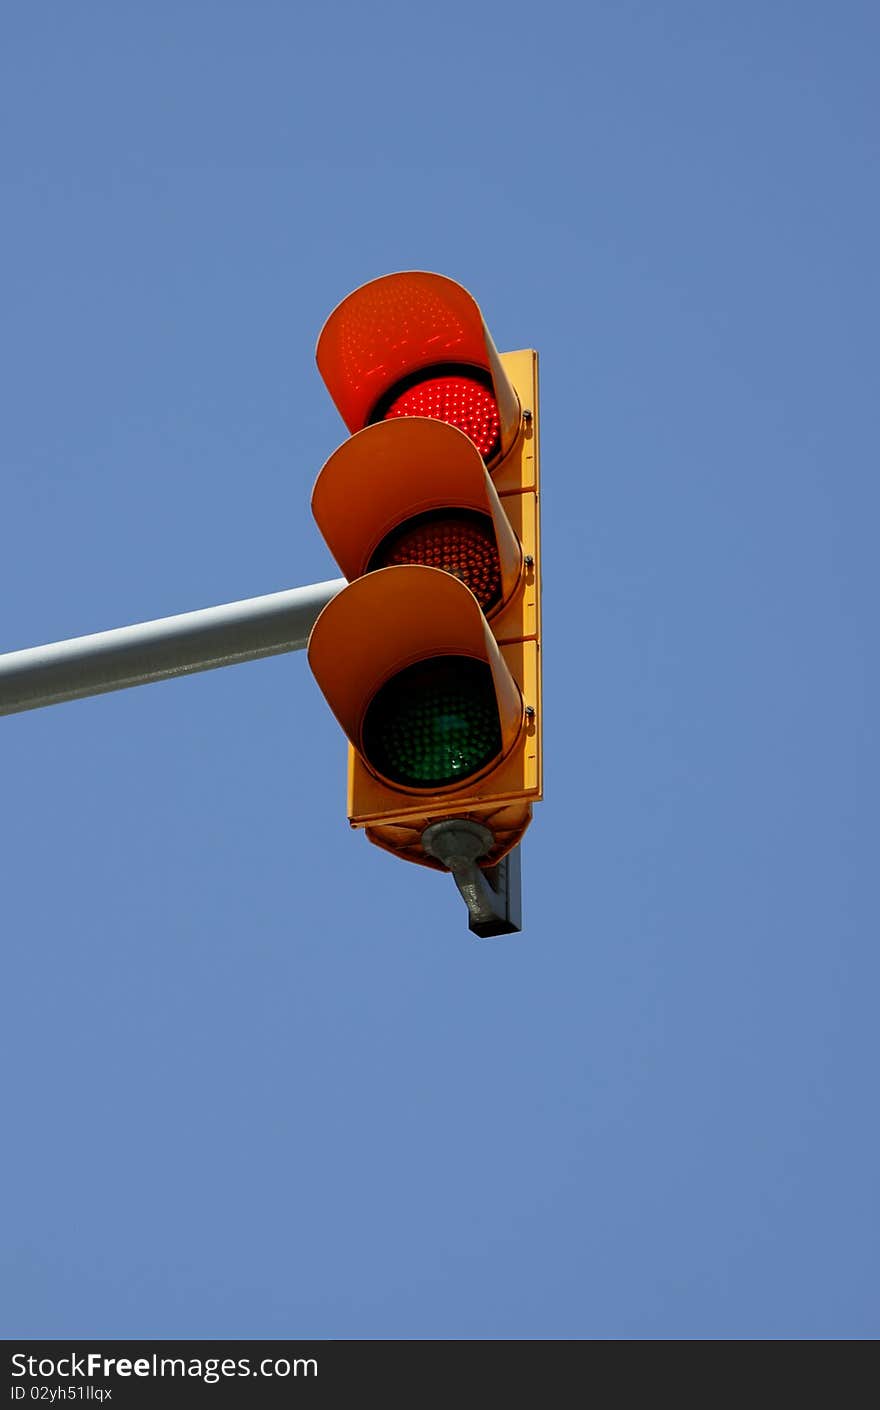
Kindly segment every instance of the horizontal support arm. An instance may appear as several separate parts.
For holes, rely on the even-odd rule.
[[[0,655],[0,716],[179,676],[305,648],[314,621],[322,609],[346,584],[344,579],[338,579]]]

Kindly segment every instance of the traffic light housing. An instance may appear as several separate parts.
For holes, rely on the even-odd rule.
[[[487,830],[481,868],[493,868],[521,840],[541,791],[541,717],[537,355],[531,350],[499,355],[472,296],[450,278],[422,272],[406,272],[377,279],[355,291],[332,312],[318,340],[317,366],[352,436],[329,457],[316,481],[311,502],[318,526],[350,584],[322,611],[309,640],[309,661],[319,684],[349,740],[348,819],[378,845],[420,865],[444,867],[422,842],[427,830],[446,819],[461,819]]]

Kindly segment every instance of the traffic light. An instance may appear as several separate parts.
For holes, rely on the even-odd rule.
[[[327,460],[314,486],[312,505],[317,524],[350,585],[324,608],[312,631],[307,654],[316,679],[350,742],[347,810],[352,827],[364,827],[370,841],[414,863],[447,870],[449,848],[437,845],[437,824],[459,822],[473,839],[479,836],[478,867],[489,874],[520,841],[541,792],[540,560],[539,536],[537,354],[530,350],[498,354],[474,298],[452,279],[426,272],[403,272],[374,280],[349,295],[328,318],[317,342],[318,369],[351,435]]]

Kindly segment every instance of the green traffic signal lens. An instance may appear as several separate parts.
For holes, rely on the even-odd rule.
[[[501,731],[492,673],[487,664],[469,657],[445,656],[419,662],[396,675],[379,689],[367,708],[362,731],[365,755],[376,770],[391,782],[414,788],[438,788],[463,781],[484,769],[502,749]]]
[[[500,602],[502,588],[500,562],[491,518],[487,515],[463,509],[428,512],[407,521],[387,536],[373,555],[367,571],[391,566],[416,564],[438,568],[460,579],[474,594],[484,612],[488,612]]]

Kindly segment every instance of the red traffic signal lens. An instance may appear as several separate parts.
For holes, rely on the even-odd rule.
[[[456,427],[466,433],[486,462],[496,454],[500,446],[500,419],[497,401],[489,378],[482,379],[475,369],[434,369],[426,375],[418,374],[419,380],[409,378],[405,386],[397,385],[383,401],[373,420],[386,420],[395,417],[421,417],[439,420]]]
[[[362,731],[364,752],[371,765],[389,781],[413,788],[438,788],[462,782],[485,768],[502,749],[502,738],[491,667],[471,657],[445,656],[417,662],[390,679],[376,692],[365,713]]]
[[[458,578],[473,592],[485,614],[500,602],[502,587],[500,561],[491,519],[486,515],[466,510],[446,511],[440,510],[420,515],[406,522],[385,538],[371,558],[367,571],[401,565],[421,565],[440,569]]]

